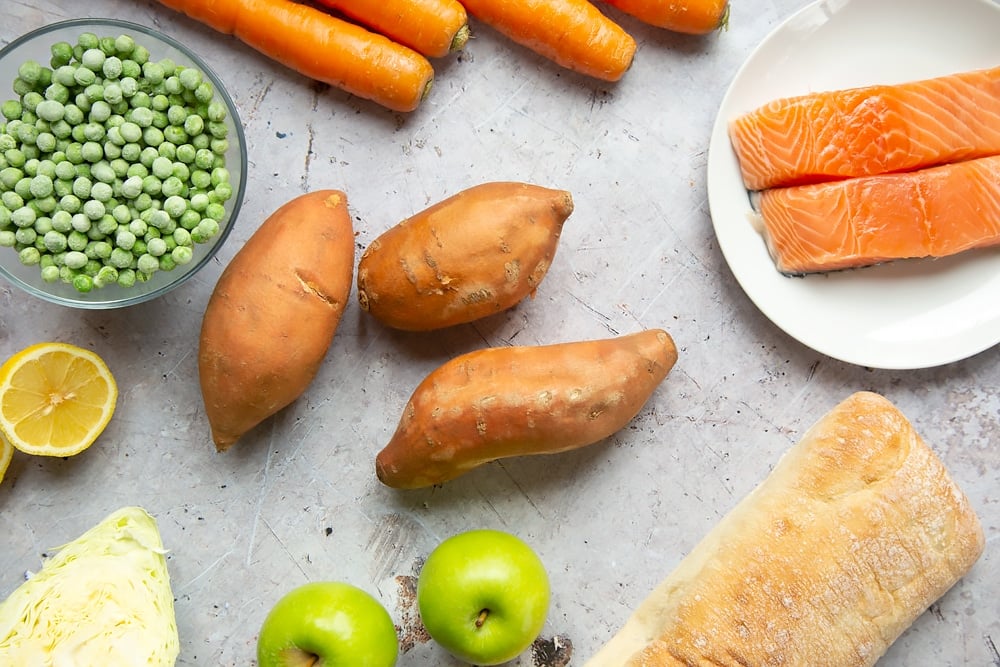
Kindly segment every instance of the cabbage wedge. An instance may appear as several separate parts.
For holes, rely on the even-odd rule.
[[[89,667],[93,666],[138,667],[173,667],[179,652],[179,641],[164,549],[155,519],[139,507],[125,507],[113,513],[75,540],[62,547],[0,605],[0,664],[39,667]]]

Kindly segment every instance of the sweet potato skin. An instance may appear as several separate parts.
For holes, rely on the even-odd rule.
[[[358,266],[358,297],[361,307],[389,327],[412,331],[429,331],[468,322],[509,309],[535,292],[553,262],[563,224],[574,208],[571,193],[520,182],[489,182],[470,187],[406,219],[383,233],[365,249]]]
[[[671,335],[661,329],[651,329],[608,339],[562,343],[554,345],[488,348],[461,355],[437,368],[419,384],[406,405],[393,437],[376,456],[376,476],[389,487],[411,489],[441,484],[494,459],[514,456],[557,453],[596,443],[624,427],[637,414],[677,361],[677,351]]]
[[[248,431],[298,398],[314,378],[329,348],[349,298],[354,276],[354,236],[345,193],[337,190],[319,190],[293,198],[268,217],[233,258],[220,277],[206,307],[200,334],[198,365],[202,396],[216,449],[223,452]]]

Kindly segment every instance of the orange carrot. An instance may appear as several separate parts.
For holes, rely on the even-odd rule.
[[[469,37],[468,15],[464,7],[458,0],[317,0],[318,4],[337,11],[349,18],[399,43],[409,47],[428,57],[441,57],[463,48]]]
[[[677,32],[697,35],[706,34],[727,26],[729,11],[729,0],[605,0],[606,3],[651,25]]]
[[[411,49],[347,21],[332,16],[316,8],[290,0],[159,0],[162,4],[205,24],[224,34],[232,35],[255,50],[308,77],[331,85],[394,110],[404,112],[414,110],[426,96],[433,80],[433,68],[426,58]]]
[[[518,44],[526,47],[568,69],[608,81],[618,81],[630,67],[636,47],[634,39],[623,29],[586,0],[462,0],[469,13]]]

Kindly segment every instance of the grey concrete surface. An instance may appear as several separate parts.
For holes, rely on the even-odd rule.
[[[777,23],[805,4],[802,0],[735,0],[729,31],[703,39],[670,34],[615,14],[640,42],[634,67],[616,86],[569,74],[477,23],[465,53],[436,62],[436,88],[417,112],[403,116],[310,81],[150,0],[6,2],[0,44],[49,22],[84,16],[118,17],[159,28],[191,46],[221,75],[238,105],[249,143],[249,188],[236,228],[214,263],[194,279],[159,300],[119,311],[78,311],[47,304],[0,283],[0,357],[41,340],[64,340],[96,350],[109,362],[122,390],[115,416],[96,444],[76,458],[48,460],[17,454],[0,487],[0,595],[7,595],[41,564],[43,555],[123,505],[141,505],[156,517],[167,548],[184,665],[253,665],[257,631],[270,606],[293,585],[320,579],[348,580],[380,597],[401,629],[403,666],[458,664],[420,632],[411,589],[421,561],[442,538],[469,528],[492,527],[516,532],[536,548],[552,574],[553,604],[540,642],[513,664],[528,666],[579,665],[614,633],[635,606],[826,410],[857,389],[879,390],[904,410],[967,492],[985,527],[988,547],[972,571],[916,621],[879,663],[887,667],[1000,666],[1000,449],[1000,349],[995,347],[962,361],[926,370],[886,371],[854,366],[818,354],[774,327],[745,296],[717,248],[706,200],[707,143],[719,102],[738,67]],[[534,299],[493,318],[434,334],[405,334],[382,327],[361,311],[353,297],[323,366],[304,396],[222,455],[214,452],[197,381],[198,330],[207,300],[223,267],[267,215],[287,200],[308,190],[332,187],[348,192],[360,249],[400,219],[474,183],[507,178],[571,190],[576,203],[551,270]],[[507,459],[435,488],[400,493],[379,484],[372,465],[412,389],[432,369],[457,354],[489,345],[542,344],[631,332],[648,327],[665,327],[681,350],[678,364],[635,420],[618,434],[586,449],[546,458]]]

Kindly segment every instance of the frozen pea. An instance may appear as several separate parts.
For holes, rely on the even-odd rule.
[[[81,212],[80,213],[76,213],[71,216],[71,224],[69,229],[60,229],[61,231],[68,232],[76,231],[82,233],[88,232],[91,228],[93,223],[89,217]]]
[[[139,212],[151,209],[153,205],[152,197],[148,193],[142,192],[133,202],[133,207]]]
[[[53,265],[52,265],[42,267],[40,274],[43,281],[47,283],[54,283],[59,280],[60,272],[60,267]]]
[[[105,84],[104,91],[104,101],[110,105],[115,105],[122,101],[124,98],[123,92],[121,86],[117,83],[111,83]]]
[[[200,169],[195,169],[190,172],[190,183],[193,188],[199,190],[203,190],[212,186],[211,176],[208,171]]]
[[[206,127],[207,127],[208,133],[212,138],[221,139],[227,138],[228,134],[228,128],[224,122],[209,122]]]
[[[119,127],[111,127],[106,129],[106,137],[107,141],[119,147],[127,143],[125,139],[121,134]],[[105,145],[105,150],[107,149],[107,145]]]
[[[136,45],[134,39],[128,35],[120,35],[114,40],[115,51],[120,54],[125,55],[132,53]]]
[[[155,159],[150,167],[152,174],[161,180],[169,177],[172,175],[173,163],[170,159],[162,156],[160,156]]]
[[[70,89],[58,82],[54,82],[47,87],[44,92],[44,96],[45,100],[37,105],[40,107],[47,102],[56,102],[62,105],[69,103],[71,95]],[[52,113],[54,109],[48,108],[43,110],[46,113]],[[36,107],[36,113],[39,117],[43,117]],[[51,120],[46,118],[45,120]]]
[[[161,188],[161,192],[164,196],[168,197],[176,195],[183,195],[186,189],[184,184],[180,179],[172,175],[164,180]]]
[[[200,115],[193,114],[186,117],[183,123],[183,130],[189,135],[197,135],[203,132],[204,128],[204,121]]]
[[[136,239],[136,240],[131,250],[133,256],[139,256],[146,253],[147,245],[144,239]]]
[[[99,233],[104,236],[109,236],[115,233],[119,228],[119,224],[110,213],[105,213],[97,222],[96,228]]]
[[[92,220],[98,220],[105,214],[106,210],[104,204],[99,201],[91,199],[85,202],[83,206],[83,213]]]
[[[117,281],[120,286],[124,288],[129,288],[135,285],[136,279],[136,275],[134,270],[127,267],[119,271],[118,279]]]
[[[159,269],[159,262],[157,258],[147,252],[139,256],[137,264],[137,271],[140,273],[151,274]]]
[[[110,159],[109,163],[116,180],[121,179],[126,177],[129,165],[129,162],[121,157]]]
[[[147,253],[155,257],[159,257],[165,254],[167,250],[166,242],[161,238],[152,238],[147,243]]]
[[[165,228],[170,222],[170,216],[165,210],[161,209],[151,211],[148,222],[153,227],[159,229]]]
[[[101,144],[95,141],[84,141],[81,146],[81,155],[84,161],[94,163],[104,158],[104,150]]]
[[[75,73],[76,67],[69,64],[64,64],[53,70],[53,83],[59,83],[65,87],[76,86]]]
[[[10,211],[13,211],[25,205],[23,197],[22,197],[12,190],[7,190],[0,194],[0,202],[4,207]]]
[[[162,191],[162,181],[152,173],[142,179],[142,189],[143,193],[153,196],[159,195]]]
[[[129,206],[125,204],[119,204],[112,209],[111,214],[118,224],[128,224],[132,218]]]
[[[191,144],[198,150],[202,150],[209,149],[211,138],[212,137],[208,134],[204,132],[191,138]]]
[[[147,233],[149,228],[146,222],[140,219],[134,219],[129,223],[128,228],[136,237],[145,236]]]
[[[85,293],[92,291],[93,287],[93,278],[85,273],[81,273],[74,276],[72,280],[72,285],[78,292]]]
[[[155,147],[160,145],[164,139],[162,130],[153,126],[144,128],[143,139],[148,146]]]
[[[71,180],[75,178],[76,171],[73,163],[68,160],[63,160],[55,165],[54,173],[55,177],[61,180]]]
[[[165,77],[165,71],[163,66],[160,62],[148,61],[142,65],[142,71],[147,83],[151,85],[156,85],[162,83]]]
[[[197,101],[203,104],[209,103],[214,98],[214,86],[208,81],[202,81],[194,90],[194,96]]]
[[[95,142],[101,142],[107,135],[107,128],[99,122],[90,121],[83,126],[83,136],[86,141]]]
[[[122,183],[121,192],[123,196],[129,199],[135,199],[144,189],[144,185],[143,178],[139,176],[131,176]]]
[[[197,193],[191,196],[190,201],[190,208],[200,213],[205,211],[211,202],[207,194],[203,193]]]
[[[125,141],[127,143],[134,143],[139,142],[142,138],[142,128],[136,123],[127,121],[118,128],[118,132]]]
[[[33,227],[26,227],[22,228],[15,229],[15,236],[17,243],[23,246],[28,246],[34,244],[38,236]]]
[[[92,186],[91,193],[91,197],[96,200],[106,205],[111,199],[113,195],[113,191],[112,186],[105,182],[99,181]]]
[[[193,67],[186,67],[179,72],[178,77],[183,88],[194,91],[202,82],[202,75],[201,71]]]
[[[169,94],[178,95],[185,89],[177,75],[172,75],[164,79],[163,83],[165,91]]]
[[[134,110],[141,108],[151,110],[151,97],[145,90],[139,89],[130,97],[129,106]]]
[[[141,153],[142,148],[140,144],[136,142],[129,142],[121,147],[121,157],[128,162],[130,167],[133,164],[137,164]]]
[[[73,181],[73,194],[81,199],[89,199],[92,186],[92,182],[89,177],[79,176]]]
[[[34,223],[37,216],[35,209],[28,206],[22,206],[11,212],[11,221],[16,227],[23,228],[31,227]]]
[[[168,142],[176,146],[177,145],[186,144],[189,138],[183,127],[184,126],[170,125],[162,129],[163,131],[165,142]]]
[[[109,264],[119,269],[127,268],[131,265],[134,258],[132,254],[128,249],[118,246],[113,249],[108,259]]]
[[[19,253],[19,260],[24,265],[30,266],[37,265],[41,258],[41,254],[38,249],[33,246],[30,246],[22,249]]]
[[[51,217],[47,216],[38,216],[33,226],[37,234],[43,235],[52,230],[53,226]]]
[[[211,169],[214,162],[214,153],[209,149],[206,148],[197,150],[194,163],[198,168],[205,169]]]
[[[190,168],[182,162],[178,161],[173,163],[172,171],[172,175],[181,180],[183,183],[188,184],[190,180]]]
[[[43,153],[50,153],[56,150],[56,137],[49,132],[40,132],[36,138],[35,144],[39,151]]]
[[[94,71],[86,67],[78,67],[74,72],[74,79],[76,83],[81,86],[88,86],[93,84],[96,79],[96,75]]]
[[[159,155],[167,158],[173,161],[176,157],[176,145],[166,140],[166,136],[165,139],[157,148]]]
[[[37,83],[41,77],[42,66],[36,61],[32,59],[27,59],[18,67],[17,76],[24,81],[31,84]]]
[[[54,196],[51,195],[36,199],[31,203],[39,212],[49,214],[56,210],[58,203]]]
[[[126,172],[126,177],[138,176],[141,178],[149,174],[147,167],[140,162],[132,162]]]
[[[115,245],[119,248],[127,250],[132,249],[136,241],[136,235],[134,234],[126,228],[119,228],[115,237]]]
[[[86,68],[94,72],[101,71],[107,56],[100,48],[94,47],[86,49],[82,55],[81,64]]]
[[[32,178],[29,187],[31,195],[35,198],[43,198],[49,196],[53,193],[53,184],[52,180],[48,175],[40,174]]]
[[[0,186],[9,189],[13,188],[16,183],[24,176],[23,170],[16,167],[8,166],[0,171]]]
[[[69,63],[73,57],[73,46],[68,42],[64,41],[60,41],[52,44],[50,48],[50,52],[53,64],[57,63],[64,64]]]
[[[54,99],[47,99],[40,102],[36,108],[36,113],[39,118],[49,122],[53,122],[63,119],[65,112],[65,107],[63,103]]]
[[[52,253],[62,252],[66,250],[67,246],[67,238],[65,234],[54,229],[47,232],[44,236],[44,243],[47,250]]]
[[[105,78],[118,79],[122,73],[122,62],[120,58],[116,56],[110,56],[105,58],[101,68]]]
[[[71,136],[72,126],[64,119],[60,119],[60,120],[53,122],[50,127],[51,134],[57,139],[67,139]]]
[[[10,120],[19,119],[22,114],[22,106],[20,101],[11,99],[4,102],[0,107],[0,112],[6,119]]]
[[[196,149],[190,142],[177,146],[176,155],[177,160],[188,165],[194,163],[196,155]]]
[[[53,212],[50,218],[51,229],[64,233],[71,230],[72,214],[61,208]]]
[[[101,240],[95,241],[90,245],[93,256],[99,259],[105,260],[109,259],[113,249],[112,244],[106,241]]]
[[[12,230],[0,230],[0,247],[14,247],[16,244],[16,233]]]
[[[9,166],[19,167],[24,165],[26,158],[24,151],[20,149],[9,149],[3,152],[4,158]]]
[[[85,116],[83,110],[75,104],[66,104],[64,107],[63,119],[68,123],[72,125],[77,125],[83,123]]]
[[[152,110],[142,107],[133,110],[131,117],[133,123],[141,128],[146,128],[152,126],[154,113]]]
[[[64,265],[72,269],[82,269],[88,260],[84,252],[77,250],[72,250],[65,253]]]
[[[69,250],[73,251],[82,252],[86,247],[90,240],[86,234],[77,230],[72,230],[67,236],[67,243]]]
[[[113,183],[117,177],[115,171],[107,160],[101,160],[91,165],[92,178],[99,182],[102,182],[108,184]]]
[[[143,150],[140,156],[140,163],[144,165],[146,168],[150,168],[153,162],[159,155],[159,154],[155,147],[150,146],[146,146]]]
[[[100,288],[118,281],[119,275],[118,271],[113,266],[103,265],[98,271],[93,280],[95,287]]]
[[[167,110],[167,118],[169,123],[173,125],[183,125],[188,116],[187,110],[182,105],[172,105]]]
[[[185,199],[176,195],[167,197],[167,198],[163,203],[163,211],[172,218],[179,219],[187,209],[188,203]]]

